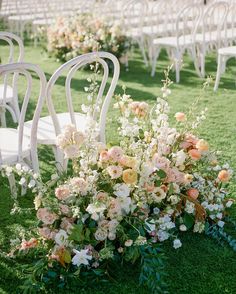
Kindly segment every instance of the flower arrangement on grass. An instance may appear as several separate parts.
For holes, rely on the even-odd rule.
[[[74,278],[90,273],[99,278],[108,273],[108,264],[112,261],[121,261],[134,262],[141,259],[141,267],[140,282],[148,286],[153,293],[159,293],[164,286],[163,277],[165,272],[163,266],[163,253],[160,247],[164,241],[170,240],[176,250],[182,246],[179,233],[189,231],[201,233],[212,227],[224,228],[224,220],[233,201],[226,189],[233,173],[228,164],[220,164],[217,158],[217,153],[211,150],[208,142],[193,133],[205,117],[205,110],[192,121],[193,109],[188,114],[176,113],[177,127],[172,127],[169,122],[169,106],[166,99],[170,93],[169,87],[171,83],[167,76],[162,89],[162,97],[158,98],[153,108],[145,102],[135,102],[126,93],[116,96],[115,108],[120,110],[119,127],[120,145],[108,146],[96,141],[98,133],[91,119],[91,132],[81,133],[72,125],[68,125],[57,139],[58,145],[67,158],[72,160],[72,172],[68,175],[54,177],[51,181],[45,184],[37,176],[18,165],[14,171],[37,193],[34,201],[38,224],[36,231],[26,233],[23,240],[15,240],[11,255],[18,253],[31,256],[34,251],[34,257],[39,259],[34,268],[34,285],[36,277],[45,284],[50,283],[50,279],[57,279],[59,286],[64,288],[68,274]],[[10,174],[14,168],[7,167],[2,172]],[[236,249],[236,242],[231,239],[231,245]],[[28,284],[32,287],[32,276]]]
[[[112,53],[123,62],[126,57],[130,44],[129,40],[125,35],[120,25],[115,23],[111,24],[103,18],[99,18],[89,14],[82,14],[75,17],[59,17],[55,24],[48,28],[47,34],[48,42],[48,52],[53,55],[59,60],[64,62],[79,55],[94,51],[101,50]]]

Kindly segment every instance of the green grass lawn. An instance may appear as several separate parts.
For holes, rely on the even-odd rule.
[[[181,236],[183,247],[176,251],[169,244],[165,244],[167,258],[167,272],[169,276],[170,294],[209,294],[236,293],[236,255],[228,246],[222,247],[215,241],[203,235],[186,233]],[[235,80],[236,72],[235,61],[232,61],[221,81],[220,87],[217,93],[213,93],[213,86],[207,89],[199,103],[199,109],[209,108],[208,117],[199,130],[200,135],[208,140],[213,149],[221,150],[223,159],[229,162],[236,171],[236,97]],[[157,72],[154,78],[150,78],[150,70],[144,67],[140,53],[136,52],[131,58],[129,72],[122,68],[119,83],[116,92],[122,92],[121,88],[124,83],[127,87],[127,93],[131,95],[133,99],[153,103],[160,92],[163,71],[169,64],[166,54],[162,54],[157,66]],[[10,239],[19,234],[22,228],[27,228],[34,225],[34,216],[11,216],[10,212],[12,203],[9,190],[5,185],[6,181],[0,177],[0,249],[8,252]],[[139,266],[126,265],[122,267],[118,267],[116,279],[116,283],[97,284],[93,285],[92,281],[75,293],[93,294],[129,294],[149,294],[148,290],[138,285]],[[187,111],[201,91],[203,80],[198,78],[189,59],[185,56],[184,61],[185,65],[181,73],[181,83],[172,85],[172,94],[169,99],[171,107],[171,118],[174,123],[173,114],[178,111]],[[17,260],[9,260],[3,257],[0,260],[0,294],[7,293],[20,293],[17,287],[21,284],[24,275],[21,271]],[[59,66],[55,60],[48,58],[45,52],[40,48],[35,48],[29,44],[26,48],[25,61],[39,64],[46,74],[48,79]],[[90,72],[82,71],[76,77],[72,84],[73,92],[76,108],[80,106],[85,96],[83,88],[86,84],[86,77]],[[49,150],[41,147],[39,151],[39,155],[43,176],[47,179],[54,166],[49,161],[53,158]],[[66,109],[66,103],[64,97],[64,78],[62,77],[56,85],[53,96],[57,110],[62,111]],[[117,113],[110,106],[107,127],[107,133],[108,141],[116,140],[116,121]],[[216,69],[216,58],[214,54],[207,58],[206,70],[208,74],[215,75]],[[37,80],[34,87],[27,118],[31,118],[35,106],[37,89]],[[26,206],[32,207],[32,197],[26,195],[21,201]],[[48,114],[45,106],[41,115]],[[1,55],[4,59],[5,54],[1,47]],[[62,293],[72,293],[70,290]],[[10,118],[8,119],[11,126]]]

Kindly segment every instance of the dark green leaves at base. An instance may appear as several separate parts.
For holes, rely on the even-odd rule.
[[[165,280],[166,275],[165,268],[165,260],[166,258],[162,249],[160,249],[159,245],[155,245],[153,243],[150,247],[150,245],[145,245],[140,247],[141,261],[141,271],[139,279],[140,284],[144,285],[150,289],[151,293],[155,294],[160,293],[168,293],[167,289],[167,285],[164,280]]]

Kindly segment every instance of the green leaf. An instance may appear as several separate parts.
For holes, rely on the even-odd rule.
[[[159,170],[156,172],[158,176],[162,179],[166,178],[167,175],[165,171],[160,169],[161,170]]]
[[[189,229],[194,225],[195,221],[194,216],[187,213],[185,213],[185,215],[183,217],[183,221],[186,227]]]
[[[83,242],[84,240],[83,227],[83,223],[79,223],[79,224],[73,226],[72,231],[71,229],[71,233],[68,239],[71,240],[79,242]]]

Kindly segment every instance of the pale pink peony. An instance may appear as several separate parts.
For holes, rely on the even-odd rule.
[[[109,166],[108,168],[107,166],[107,171],[111,178],[111,179],[115,179],[119,178],[122,174],[123,170],[120,166]]]
[[[58,217],[55,213],[51,212],[50,211],[48,208],[39,208],[37,212],[37,218],[45,224],[48,225],[53,224]]]
[[[52,231],[47,227],[41,227],[43,228],[38,228],[38,231],[41,236],[42,237],[46,239],[52,239]]]
[[[87,183],[84,179],[79,177],[74,177],[76,178],[72,178],[70,181],[70,183],[75,191],[79,193],[79,192],[84,193],[87,191]]]
[[[117,162],[121,159],[124,153],[121,147],[117,146],[112,147],[110,150],[109,148],[108,154],[112,161]]]
[[[64,186],[59,186],[61,187],[56,188],[55,193],[56,197],[60,200],[66,200],[70,195],[70,191],[68,187]]]
[[[159,169],[164,169],[164,170],[168,169],[170,165],[170,161],[167,158],[159,156],[159,154],[155,153],[157,154],[154,154],[153,158],[153,162],[154,166],[158,168]]]
[[[79,146],[75,144],[70,145],[66,146],[64,150],[65,158],[70,159],[77,158],[79,155]]]
[[[62,204],[59,205],[59,206],[62,214],[67,215],[71,213],[69,206]]]

